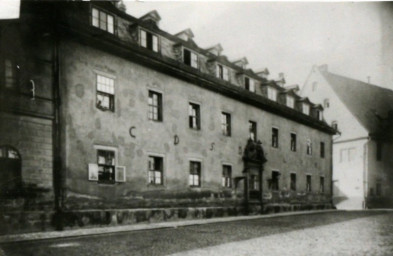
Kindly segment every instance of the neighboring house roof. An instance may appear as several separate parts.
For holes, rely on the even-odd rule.
[[[326,70],[321,70],[321,73],[331,86],[337,95],[350,111],[364,127],[370,133],[376,133],[383,132],[384,126],[382,125],[383,119],[388,119],[388,112],[393,110],[393,91],[389,89],[384,88],[357,80],[331,73]]]

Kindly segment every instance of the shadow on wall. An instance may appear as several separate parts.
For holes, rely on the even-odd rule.
[[[349,199],[340,189],[337,184],[338,183],[333,183],[333,205],[336,206],[341,203]]]

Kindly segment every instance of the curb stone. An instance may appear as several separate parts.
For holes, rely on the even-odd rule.
[[[345,210],[316,210],[314,211],[308,211],[290,212],[248,216],[224,217],[205,219],[190,220],[166,222],[142,224],[127,225],[106,227],[101,227],[82,229],[58,231],[40,232],[19,234],[5,235],[0,236],[0,244],[5,243],[38,240],[84,236],[105,234],[123,232],[168,228],[175,228],[184,226],[201,225],[205,224],[226,222],[248,220],[280,217],[297,215],[301,215],[336,212],[343,211]]]

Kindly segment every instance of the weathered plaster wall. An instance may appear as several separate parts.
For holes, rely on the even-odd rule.
[[[314,103],[323,105],[325,99],[329,99],[330,107],[324,107],[323,116],[326,121],[330,124],[334,121],[337,121],[339,131],[341,132],[341,136],[336,136],[335,141],[336,142],[347,140],[368,137],[368,132],[352,114],[347,108],[334,91],[330,86],[326,80],[320,73],[317,67],[313,67],[310,75],[302,88],[301,93],[302,96],[307,97]],[[315,82],[315,90],[312,89]]]
[[[393,144],[388,141],[384,141],[382,144],[382,155],[381,160],[377,160],[377,144],[375,140],[371,140],[367,142],[368,152],[367,166],[368,170],[368,179],[367,183],[368,187],[368,190],[366,194],[368,203],[368,207],[372,208],[375,207],[393,207],[393,159],[390,153],[393,152]],[[381,184],[381,194],[377,196],[377,183]],[[373,195],[370,194],[370,189],[373,189]]]
[[[51,121],[32,117],[27,117],[4,113],[0,113],[0,141],[0,145],[8,145],[12,146],[19,151],[21,157],[22,171],[22,183],[24,184],[21,190],[29,193],[25,195],[25,200],[20,201],[10,202],[4,201],[1,207],[22,208],[26,209],[39,207],[53,201],[53,196],[52,155],[52,127]]]
[[[232,190],[224,190],[221,185],[222,163],[232,165],[232,177],[241,176],[243,168],[242,155],[248,136],[248,121],[252,120],[258,122],[258,138],[262,141],[268,159],[264,175],[264,189],[268,193],[267,182],[272,169],[281,171],[280,188],[289,187],[289,172],[297,172],[298,192],[305,190],[306,173],[312,174],[313,192],[319,191],[319,175],[325,175],[325,193],[330,194],[331,158],[329,153],[331,149],[330,136],[316,130],[220,95],[120,58],[71,42],[64,42],[61,46],[61,83],[63,104],[62,119],[64,125],[64,168],[66,173],[67,201],[69,206],[74,198],[83,201],[105,200],[112,201],[123,199],[122,203],[113,207],[118,207],[126,204],[136,206],[142,200],[145,204],[149,198],[154,201],[151,206],[165,200],[184,199],[181,203],[188,204],[192,198],[203,198],[204,203],[222,202],[232,195]],[[111,146],[117,150],[117,164],[126,167],[127,182],[108,185],[88,181],[88,163],[96,163],[96,145]],[[103,112],[96,108],[96,72],[115,77],[115,112]],[[164,186],[153,186],[148,184],[147,162],[149,154],[161,154],[164,158]],[[163,122],[148,121],[148,89],[163,93]],[[202,188],[190,188],[188,184],[189,160],[199,160],[202,164]],[[188,129],[188,102],[200,104],[201,116],[201,130]],[[232,120],[232,137],[226,137],[221,134],[220,112],[230,113]],[[280,145],[278,149],[271,148],[271,126],[280,128]],[[297,134],[297,152],[290,152],[290,131]],[[313,143],[313,156],[306,156],[306,139],[311,139]],[[325,159],[319,156],[319,141],[325,141]],[[136,138],[130,137],[128,129],[134,125]],[[179,145],[174,145],[174,135],[179,137],[180,141]],[[167,201],[172,205],[181,201]],[[80,203],[71,207],[81,207]],[[232,198],[232,203],[237,200]]]
[[[364,207],[365,193],[365,182],[367,154],[367,139],[359,140],[335,144],[333,151],[333,162],[334,170],[333,174],[334,186],[334,194],[333,199],[335,206],[339,209],[361,209]],[[348,159],[348,150],[353,150],[353,158]]]

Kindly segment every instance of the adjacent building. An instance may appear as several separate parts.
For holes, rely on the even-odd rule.
[[[332,73],[328,69],[327,65],[314,66],[302,89],[301,93],[308,96],[313,101],[323,103],[325,119],[341,133],[333,137],[333,184],[334,204],[340,209],[357,209],[381,207],[392,207],[393,173],[393,161],[390,156],[393,151],[392,135],[393,115],[393,91],[388,89]]]
[[[54,209],[54,218],[66,225],[97,224],[102,216],[110,223],[126,223],[124,209],[138,209],[137,221],[150,220],[155,213],[164,220],[174,217],[201,217],[196,209],[203,208],[203,217],[219,216],[257,211],[325,208],[331,206],[332,150],[332,135],[336,132],[324,121],[322,107],[297,94],[298,87],[283,87],[285,80],[282,75],[278,81],[269,80],[267,68],[258,73],[247,67],[247,58],[231,61],[224,55],[220,44],[204,49],[196,45],[190,28],[173,35],[159,29],[160,16],[155,10],[139,18],[128,15],[121,3],[113,1],[71,2],[40,2],[22,1],[20,19],[13,21],[3,21],[1,25],[1,85],[0,160],[8,164],[0,170],[7,184],[2,191],[4,211],[22,209],[24,214],[30,210]],[[45,215],[43,219],[49,222],[52,217]]]

